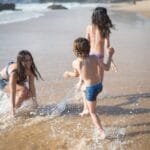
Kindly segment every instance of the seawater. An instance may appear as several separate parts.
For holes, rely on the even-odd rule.
[[[38,18],[42,16],[44,16],[47,11],[51,11],[52,10],[48,9],[48,6],[52,5],[53,3],[30,3],[24,4],[20,3],[22,4],[17,3],[16,6],[16,10],[14,11],[10,11],[12,10],[8,11],[9,10],[2,11],[0,13],[0,24],[5,24],[17,22],[28,20],[32,18]],[[93,3],[89,3],[91,4],[85,3],[86,4],[74,3],[55,3],[56,4],[60,4],[66,7],[66,8],[71,9],[79,7],[94,7],[98,5],[99,4]],[[99,5],[107,7],[110,5],[105,4],[104,5],[103,3]]]

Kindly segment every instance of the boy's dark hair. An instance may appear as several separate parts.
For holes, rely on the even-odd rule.
[[[111,21],[111,20],[107,14],[107,9],[103,7],[96,7],[93,12],[92,17],[92,24],[97,26],[99,30],[100,31],[103,38],[106,38],[111,33],[110,28],[114,28],[114,26]]]
[[[88,56],[89,56],[90,49],[90,45],[89,41],[85,38],[80,37],[75,40],[74,41],[73,46],[73,50],[74,54],[78,57],[84,58]]]

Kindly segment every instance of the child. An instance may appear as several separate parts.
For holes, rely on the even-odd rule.
[[[84,38],[79,38],[75,40],[73,44],[73,51],[77,59],[73,61],[72,66],[73,64],[73,71],[71,72],[67,71],[64,73],[64,77],[66,78],[73,77],[81,77],[85,85],[85,94],[87,107],[93,122],[98,129],[100,134],[100,138],[104,140],[105,136],[104,130],[101,124],[101,122],[96,113],[96,99],[97,95],[101,92],[103,87],[102,83],[103,77],[101,72],[104,68],[104,70],[109,70],[112,58],[113,52],[114,54],[114,50],[113,48],[109,48],[109,55],[108,59],[107,64],[104,64],[102,59],[97,58],[95,55],[89,55],[90,49],[90,44],[88,40]]]
[[[98,7],[94,9],[91,20],[92,22],[91,24],[87,26],[86,33],[86,38],[89,40],[91,49],[90,50],[90,55],[94,55],[98,58],[102,60],[104,60],[104,52],[105,46],[107,51],[110,47],[110,41],[109,37],[111,32],[110,33],[110,28],[112,28],[114,27],[108,15],[107,16],[107,12],[106,8],[100,7]],[[84,105],[82,113],[80,113],[81,116],[85,115],[89,113],[84,98],[83,99]],[[117,68],[112,59],[111,64],[111,66],[114,71],[117,72]],[[78,84],[77,85],[77,89],[81,89],[83,82],[81,78]],[[101,75],[103,81],[104,72],[102,67],[101,74]]]
[[[41,79],[41,76],[36,67],[32,56],[30,52],[26,50],[23,50],[19,52],[17,58],[17,63],[11,62],[5,67],[0,71],[0,90],[4,90],[6,92],[10,93],[10,97],[12,105],[12,114],[15,115],[15,112],[16,108],[20,107],[23,101],[28,99],[31,98],[32,98],[34,106],[37,107],[36,94],[36,92],[34,82],[34,78],[38,79],[39,76]],[[26,83],[28,83],[28,87],[27,88]]]

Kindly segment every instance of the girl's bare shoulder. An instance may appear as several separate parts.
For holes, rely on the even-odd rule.
[[[90,32],[92,28],[92,25],[90,23],[88,26],[87,24],[86,30]]]
[[[17,70],[17,65],[18,64],[14,63],[10,65],[9,68],[9,72],[14,72],[12,71]]]

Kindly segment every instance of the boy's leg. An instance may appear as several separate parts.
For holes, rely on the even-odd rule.
[[[89,113],[89,112],[86,99],[85,94],[86,93],[82,91],[83,105],[83,111],[78,115],[82,116],[90,114]]]
[[[83,106],[83,111],[78,115],[83,116],[89,114],[86,102],[85,97],[85,86],[83,81],[81,77],[80,75],[78,83],[76,85],[76,89],[77,91],[81,91],[82,92]]]
[[[96,113],[96,101],[88,101],[87,99],[87,104],[89,112],[93,122],[98,129],[101,135],[102,139],[106,138],[105,137],[104,129],[103,128],[101,124],[101,122],[99,118]]]

